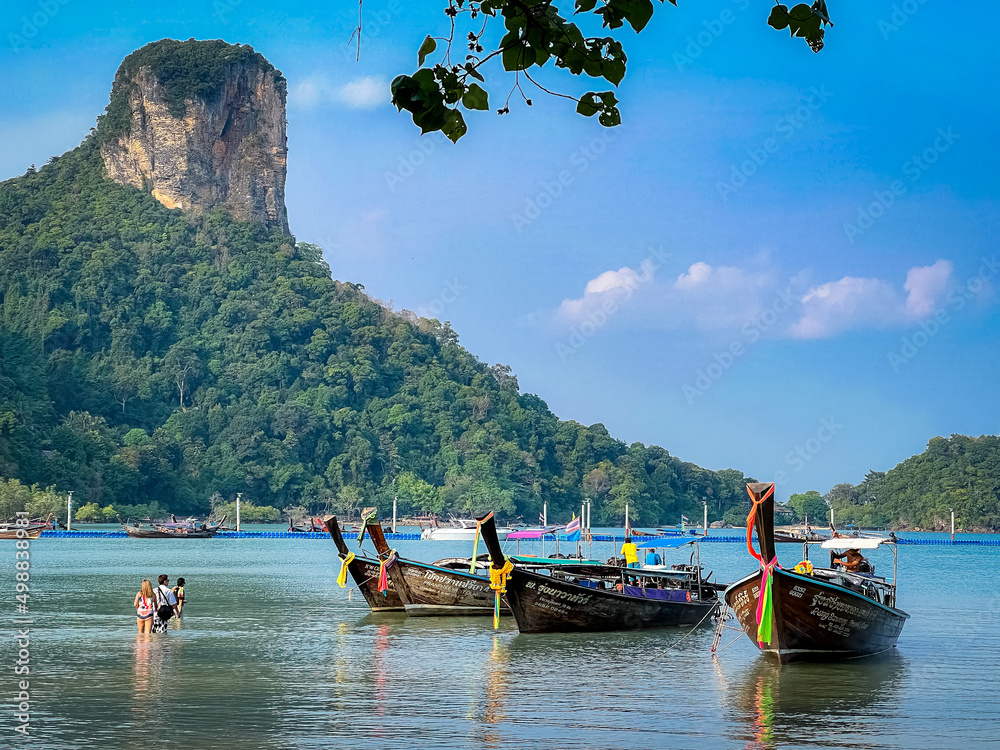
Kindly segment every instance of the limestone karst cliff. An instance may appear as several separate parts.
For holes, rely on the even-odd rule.
[[[103,160],[110,179],[145,190],[167,207],[201,212],[221,205],[237,220],[256,221],[288,231],[284,194],[286,174],[286,81],[265,58],[246,45],[230,45],[221,41],[188,41],[162,40],[139,49],[124,60],[115,78],[109,106],[98,127]]]

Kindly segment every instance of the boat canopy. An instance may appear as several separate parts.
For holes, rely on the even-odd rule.
[[[507,537],[508,540],[524,540],[539,539],[546,535],[554,535],[559,530],[565,528],[564,526],[550,526],[550,527],[520,530],[509,533]]]
[[[694,543],[694,539],[682,537],[671,537],[669,538],[654,538],[637,545],[637,548],[676,548],[687,544]]]
[[[850,537],[842,537],[824,540],[820,546],[824,549],[875,549],[884,544],[890,543],[892,541],[886,538]]]

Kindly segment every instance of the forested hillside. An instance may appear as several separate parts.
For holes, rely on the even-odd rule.
[[[962,435],[953,435],[949,438],[936,437],[930,440],[925,451],[908,459],[887,472],[869,472],[862,483],[856,486],[845,484],[837,485],[827,495],[828,502],[832,504],[836,518],[845,523],[851,522],[864,526],[886,526],[898,529],[916,528],[941,531],[950,528],[950,510],[954,508],[957,528],[967,530],[1000,530],[1000,436],[987,435],[976,438]]]
[[[508,367],[486,365],[460,346],[449,324],[388,311],[368,297],[360,285],[335,281],[317,248],[259,224],[233,222],[222,210],[201,217],[167,209],[143,191],[107,180],[93,133],[81,146],[38,170],[0,184],[0,476],[76,492],[75,504],[132,505],[155,501],[179,513],[207,511],[212,495],[230,501],[238,491],[262,506],[349,509],[370,503],[387,507],[396,493],[402,510],[467,513],[489,508],[533,521],[546,500],[553,519],[568,518],[586,497],[594,500],[594,523],[620,523],[628,501],[634,523],[678,522],[681,512],[700,517],[702,498],[709,498],[712,518],[745,503],[742,472],[712,472],[679,460],[660,447],[618,442],[599,424],[588,427],[557,419],[538,396],[522,393]]]

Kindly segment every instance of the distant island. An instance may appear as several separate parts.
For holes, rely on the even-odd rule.
[[[533,524],[546,505],[550,519],[565,522],[590,500],[594,525],[622,525],[626,504],[635,527],[701,520],[704,501],[711,521],[743,522],[747,505],[744,474],[736,469],[708,470],[677,458],[662,447],[616,441],[603,426],[559,420],[540,397],[522,392],[509,366],[482,362],[461,346],[450,323],[393,310],[366,294],[362,284],[335,281],[317,246],[297,241],[288,229],[285,204],[285,79],[251,47],[215,41],[162,40],[129,55],[117,73],[107,109],[80,146],[0,186],[0,518],[28,507],[33,515],[65,517],[65,491],[73,490],[79,520],[209,513],[244,493],[247,522],[377,506],[385,514],[397,498],[400,514],[468,515],[486,509]],[[932,439],[926,451],[884,474],[871,472],[861,484],[792,497],[792,518],[832,502],[836,519],[863,525],[938,528],[954,506],[964,528],[1000,529],[996,437]]]

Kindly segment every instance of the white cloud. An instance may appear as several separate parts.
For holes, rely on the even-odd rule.
[[[914,267],[909,270],[904,288],[909,293],[904,300],[890,282],[875,278],[846,277],[811,288],[801,299],[803,316],[789,329],[792,336],[805,339],[827,338],[849,330],[865,327],[884,328],[926,318],[936,310],[951,284],[952,263],[941,259],[931,266]]]
[[[680,275],[674,285],[680,289],[694,288],[705,284],[710,280],[713,270],[711,266],[704,262],[700,261],[690,265],[688,272]]]
[[[644,327],[667,328],[701,331],[725,331],[730,336],[733,329],[745,325],[772,303],[776,292],[772,274],[727,266],[712,266],[702,260],[693,264],[675,279],[656,280],[653,275],[659,264],[651,258],[640,264],[638,271],[629,266],[603,272],[586,283],[582,297],[562,300],[556,316],[564,322],[575,323],[599,313],[596,311],[615,312],[624,308],[623,302],[629,299],[627,317],[634,323]]]
[[[370,76],[352,80],[338,89],[339,99],[351,109],[367,109],[389,103],[390,99],[388,84],[384,78],[377,76]]]
[[[705,262],[699,261],[691,265],[686,272],[679,275],[665,298],[670,300],[670,313],[672,317],[700,330],[707,331],[739,328],[751,321],[773,302],[775,295],[782,291],[776,286],[773,274],[767,271],[746,269],[733,266],[712,266]]]
[[[380,76],[369,76],[358,78],[341,85],[334,84],[324,74],[315,74],[302,80],[290,90],[290,105],[301,108],[310,109],[320,105],[332,104],[353,109],[366,109],[375,107],[390,102],[389,87],[386,79]]]
[[[648,259],[636,270],[629,266],[603,272],[587,282],[582,297],[562,300],[556,318],[572,326],[586,319],[626,309],[622,302],[627,299],[627,325],[645,328],[664,328],[690,332],[709,338],[741,335],[748,327],[771,336],[811,339],[827,338],[858,329],[880,329],[908,325],[934,314],[952,287],[953,264],[943,259],[929,265],[909,268],[902,291],[889,281],[873,277],[844,276],[840,279],[806,287],[808,275],[804,270],[783,281],[767,260],[752,261],[748,267],[712,265],[698,260],[674,278],[654,279],[655,262]]]
[[[652,279],[655,269],[654,263],[648,259],[641,262],[639,272],[627,266],[614,270],[605,271],[586,284],[583,297],[576,299],[564,299],[559,308],[558,316],[572,321],[585,316],[590,312],[604,306],[610,302],[617,303],[621,300],[632,296],[636,288]]]
[[[951,262],[944,260],[939,260],[931,266],[914,267],[909,270],[904,288],[908,293],[906,304],[907,312],[914,318],[923,318],[932,314],[936,309],[938,304],[950,287],[953,266]]]
[[[811,289],[802,297],[803,315],[790,329],[791,334],[798,338],[824,338],[864,324],[878,325],[898,318],[900,303],[897,293],[890,284],[878,279],[845,276],[841,280],[826,283]]]

